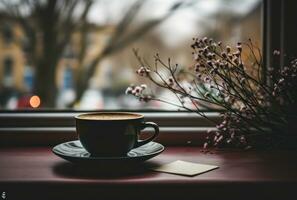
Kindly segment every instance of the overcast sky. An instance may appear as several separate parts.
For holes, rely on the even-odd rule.
[[[154,31],[158,32],[163,41],[168,44],[177,44],[193,37],[193,33],[198,34],[203,34],[203,27],[205,23],[214,23],[214,21],[210,21],[211,17],[223,10],[223,11],[234,14],[238,16],[243,16],[250,12],[261,0],[187,0],[183,0],[183,2],[194,2],[192,6],[183,8],[178,11],[159,26]],[[98,0],[91,9],[88,16],[88,20],[93,23],[100,24],[115,24],[118,22],[135,0]],[[175,4],[179,0],[147,0],[140,11],[137,17],[137,21],[144,21],[159,18],[165,15],[170,7]]]
[[[194,14],[191,18],[197,18],[206,17],[214,14],[223,9],[234,13],[239,15],[243,15],[249,12],[260,0],[181,0],[184,2],[194,2],[194,6],[183,8],[187,12],[191,12]],[[89,13],[88,19],[92,22],[97,23],[102,23],[109,22],[114,23],[118,22],[130,5],[132,5],[135,0],[97,0],[91,9]],[[171,6],[175,4],[179,0],[146,0],[142,10],[139,16],[145,19],[152,18],[156,18],[160,17],[165,14]],[[182,15],[186,12],[179,12],[175,15]]]
[[[181,0],[183,2],[192,2],[193,6],[182,8],[155,29],[153,30],[159,34],[163,41],[168,44],[177,44],[186,40],[188,41],[193,35],[204,34],[205,29],[202,28],[206,24],[210,25],[213,23],[217,23],[219,19],[211,18],[221,11],[224,11],[228,13],[232,13],[238,16],[243,16],[250,12],[261,0]],[[135,0],[95,0],[94,6],[93,4],[88,15],[88,21],[100,25],[108,25],[117,24]],[[138,24],[147,20],[160,18],[166,14],[172,5],[173,5],[180,0],[146,0],[137,16]],[[20,2],[20,0],[5,0],[11,3],[15,3]],[[27,8],[23,8],[23,13],[29,13]],[[78,7],[77,12],[81,12],[82,8]],[[0,1],[0,10],[1,8],[1,0]]]

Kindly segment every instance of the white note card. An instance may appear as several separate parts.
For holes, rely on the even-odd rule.
[[[178,160],[173,162],[156,167],[155,167],[151,169],[155,171],[162,172],[176,174],[187,176],[194,176],[200,174],[219,168],[218,166],[212,165],[202,164],[189,162]]]

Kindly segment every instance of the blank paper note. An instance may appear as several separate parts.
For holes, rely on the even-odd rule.
[[[203,164],[188,162],[178,160],[171,163],[166,164],[156,167],[152,168],[152,170],[162,172],[176,174],[188,176],[194,176],[200,174],[219,168],[218,166],[212,165]]]

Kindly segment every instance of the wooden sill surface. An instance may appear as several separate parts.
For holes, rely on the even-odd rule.
[[[257,199],[261,198],[278,199],[291,199],[297,188],[297,151],[233,151],[221,150],[210,153],[202,153],[200,148],[194,147],[167,147],[163,153],[139,166],[127,169],[122,166],[116,166],[116,168],[123,171],[117,173],[117,170],[101,173],[97,167],[87,169],[72,164],[54,155],[49,147],[33,147],[11,148],[0,148],[0,196],[3,191],[9,199],[88,199],[94,197],[101,197],[105,199],[122,197],[122,199],[168,199],[199,199],[203,198],[212,199],[247,199],[252,198]],[[188,177],[151,171],[147,168],[152,165],[158,165],[171,162],[176,160],[181,160],[200,163],[217,165],[221,168],[193,177]]]

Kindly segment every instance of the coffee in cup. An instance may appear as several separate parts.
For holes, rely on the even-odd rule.
[[[80,141],[84,148],[93,156],[99,156],[103,157],[108,156],[126,156],[129,151],[134,148],[141,146],[150,142],[155,139],[159,132],[159,128],[158,125],[152,122],[144,122],[144,116],[140,114],[124,112],[99,112],[97,113],[88,113],[79,115],[75,117],[76,121],[76,130]],[[155,130],[154,134],[150,137],[141,141],[137,139],[141,131],[147,127],[151,127]]]

